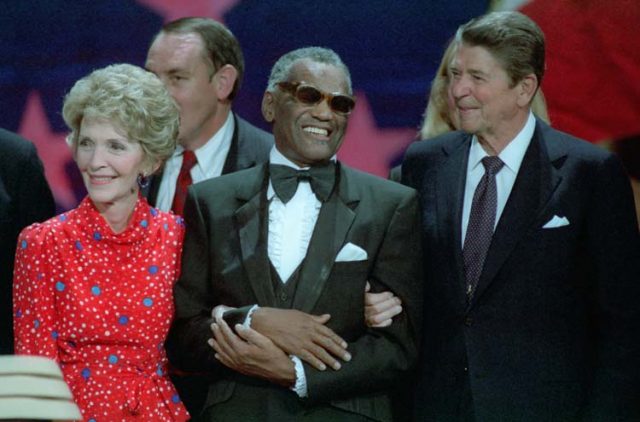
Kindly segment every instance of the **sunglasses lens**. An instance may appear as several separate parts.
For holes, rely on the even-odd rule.
[[[299,86],[296,92],[296,98],[301,102],[307,104],[316,104],[322,100],[323,96],[321,92],[315,88],[310,86]]]
[[[349,97],[342,95],[336,95],[331,99],[330,107],[335,111],[340,113],[347,114],[351,112],[355,106],[355,102]]]

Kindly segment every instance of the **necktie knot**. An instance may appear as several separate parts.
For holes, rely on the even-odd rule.
[[[499,157],[495,156],[487,156],[481,160],[486,172],[490,175],[494,175],[498,173],[504,165],[504,163]]]
[[[172,209],[176,214],[183,215],[184,204],[186,199],[188,186],[192,185],[192,180],[190,172],[191,170],[198,161],[194,152],[186,149],[183,153],[183,158],[182,163],[176,184],[176,188],[172,205]]]
[[[197,162],[197,160],[196,156],[194,152],[189,150],[185,150],[183,153],[183,159],[181,167],[180,173],[183,173],[192,169]]]
[[[304,180],[309,182],[314,193],[320,202],[324,202],[328,199],[333,190],[335,182],[335,164],[331,162],[326,165],[320,166],[315,166],[302,170],[297,170],[289,166],[272,164],[269,168],[271,181],[274,190],[279,199],[286,204],[295,194],[300,180]]]

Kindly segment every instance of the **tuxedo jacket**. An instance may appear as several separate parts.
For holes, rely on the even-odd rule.
[[[471,135],[455,132],[411,145],[403,164],[403,182],[417,189],[422,207],[425,267],[424,344],[417,384],[415,410],[416,420],[580,420],[639,420],[640,382],[640,244],[630,183],[618,159],[609,152],[555,130],[539,120],[514,185],[494,233],[474,297],[467,305],[462,253],[461,218]]]
[[[33,144],[10,132],[0,128],[0,354],[13,353],[12,307],[11,302],[14,259],[18,235],[23,228],[33,223],[43,221],[55,215],[55,206],[52,194],[44,176],[44,169]]]
[[[234,113],[235,128],[229,150],[223,167],[222,174],[226,174],[252,167],[260,163],[267,162],[269,158],[269,153],[274,142],[271,134],[254,126]],[[147,199],[150,205],[155,206],[163,174],[161,171],[150,177],[149,186],[143,190],[143,194]]]
[[[365,420],[390,420],[389,394],[396,380],[414,364],[416,358],[421,310],[421,255],[418,204],[415,190],[338,164],[336,187],[327,202],[323,203],[298,279],[292,307],[307,313],[318,315],[330,312],[332,316],[327,325],[348,342],[352,360],[343,364],[340,370],[319,371],[304,363],[309,397],[301,400],[293,391],[265,381],[240,375],[218,363],[206,339],[212,338],[210,311],[218,304],[239,307],[255,304],[262,306],[277,306],[271,280],[267,247],[267,208],[268,164],[193,185],[190,189],[185,207],[186,234],[181,277],[175,288],[176,318],[169,337],[174,362],[183,369],[210,373],[211,381],[206,406],[215,420]],[[403,300],[404,311],[390,327],[370,329],[364,323],[364,289],[367,281],[371,282],[373,291],[391,290]],[[350,242],[366,251],[366,260],[336,262],[336,256]]]

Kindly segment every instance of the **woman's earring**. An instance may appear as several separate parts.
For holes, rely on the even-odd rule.
[[[149,186],[149,178],[141,173],[139,175],[138,173],[137,180],[138,186],[142,189],[144,189]]]

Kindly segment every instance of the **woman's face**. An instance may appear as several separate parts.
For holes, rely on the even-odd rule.
[[[82,121],[77,142],[75,155],[77,164],[90,197],[98,209],[102,211],[107,206],[115,204],[131,204],[132,208],[137,200],[138,189],[137,176],[143,172],[145,155],[139,143],[130,141],[123,133],[125,132],[107,120],[84,117]]]

